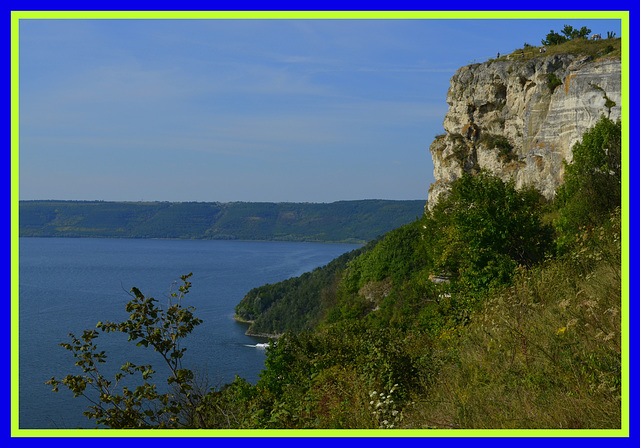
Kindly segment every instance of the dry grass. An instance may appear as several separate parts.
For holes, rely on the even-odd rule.
[[[521,48],[515,50],[510,54],[500,57],[512,60],[529,60],[540,57],[546,57],[558,54],[589,55],[596,58],[605,57],[621,57],[621,38],[613,38],[611,39],[605,39],[594,41],[586,39],[574,39],[558,45],[546,46],[546,52],[540,53],[541,46]],[[524,51],[524,57],[521,56]]]
[[[458,336],[447,349],[456,353],[454,359],[442,367],[437,384],[429,395],[415,400],[418,404],[407,411],[407,420],[411,427],[461,428],[582,428],[621,428],[621,280],[619,217],[609,228],[584,231],[573,254],[561,260],[550,260],[543,266],[529,271],[521,270],[513,286],[493,294],[484,304],[484,308],[473,320],[472,324],[457,331]]]

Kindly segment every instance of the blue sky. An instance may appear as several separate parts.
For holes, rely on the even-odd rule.
[[[426,199],[434,170],[428,148],[436,134],[442,133],[449,79],[459,67],[520,48],[526,43],[538,45],[550,30],[560,31],[565,24],[590,27],[593,33],[621,32],[620,20],[561,19],[497,20],[39,20],[20,20],[19,49],[19,199],[115,200],[120,201],[222,201],[319,202],[359,199]]]

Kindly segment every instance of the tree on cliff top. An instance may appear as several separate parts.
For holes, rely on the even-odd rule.
[[[561,44],[569,40],[580,38],[585,38],[591,33],[590,29],[584,26],[578,30],[569,25],[565,25],[561,32],[562,34],[556,32],[552,30],[547,34],[546,38],[541,41],[542,45],[548,46]]]

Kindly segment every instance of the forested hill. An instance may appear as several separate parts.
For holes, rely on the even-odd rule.
[[[256,240],[363,243],[415,219],[424,213],[425,200],[394,201],[390,200],[358,200],[327,203],[268,203],[246,202],[218,203],[188,202],[118,202],[88,201],[19,201],[19,228],[21,237],[87,237],[110,238],[154,238]]]

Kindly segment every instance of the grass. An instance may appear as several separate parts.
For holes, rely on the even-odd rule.
[[[489,295],[482,310],[473,317],[470,325],[457,329],[455,338],[447,340],[438,351],[448,353],[448,359],[439,368],[438,381],[428,396],[414,397],[416,404],[405,411],[405,422],[409,427],[432,428],[537,428],[576,429],[621,428],[621,279],[619,221],[618,215],[605,227],[580,232],[575,250],[565,257],[549,260],[540,267],[530,270],[521,270],[512,286]]]
[[[621,57],[621,38],[613,38],[611,39],[603,39],[595,41],[584,39],[574,39],[558,45],[546,46],[546,52],[540,53],[541,46],[534,47],[528,46],[514,50],[512,53],[501,56],[500,60],[531,60],[540,57],[546,57],[558,54],[588,55],[595,58],[606,57]],[[524,57],[521,56],[524,51]]]

